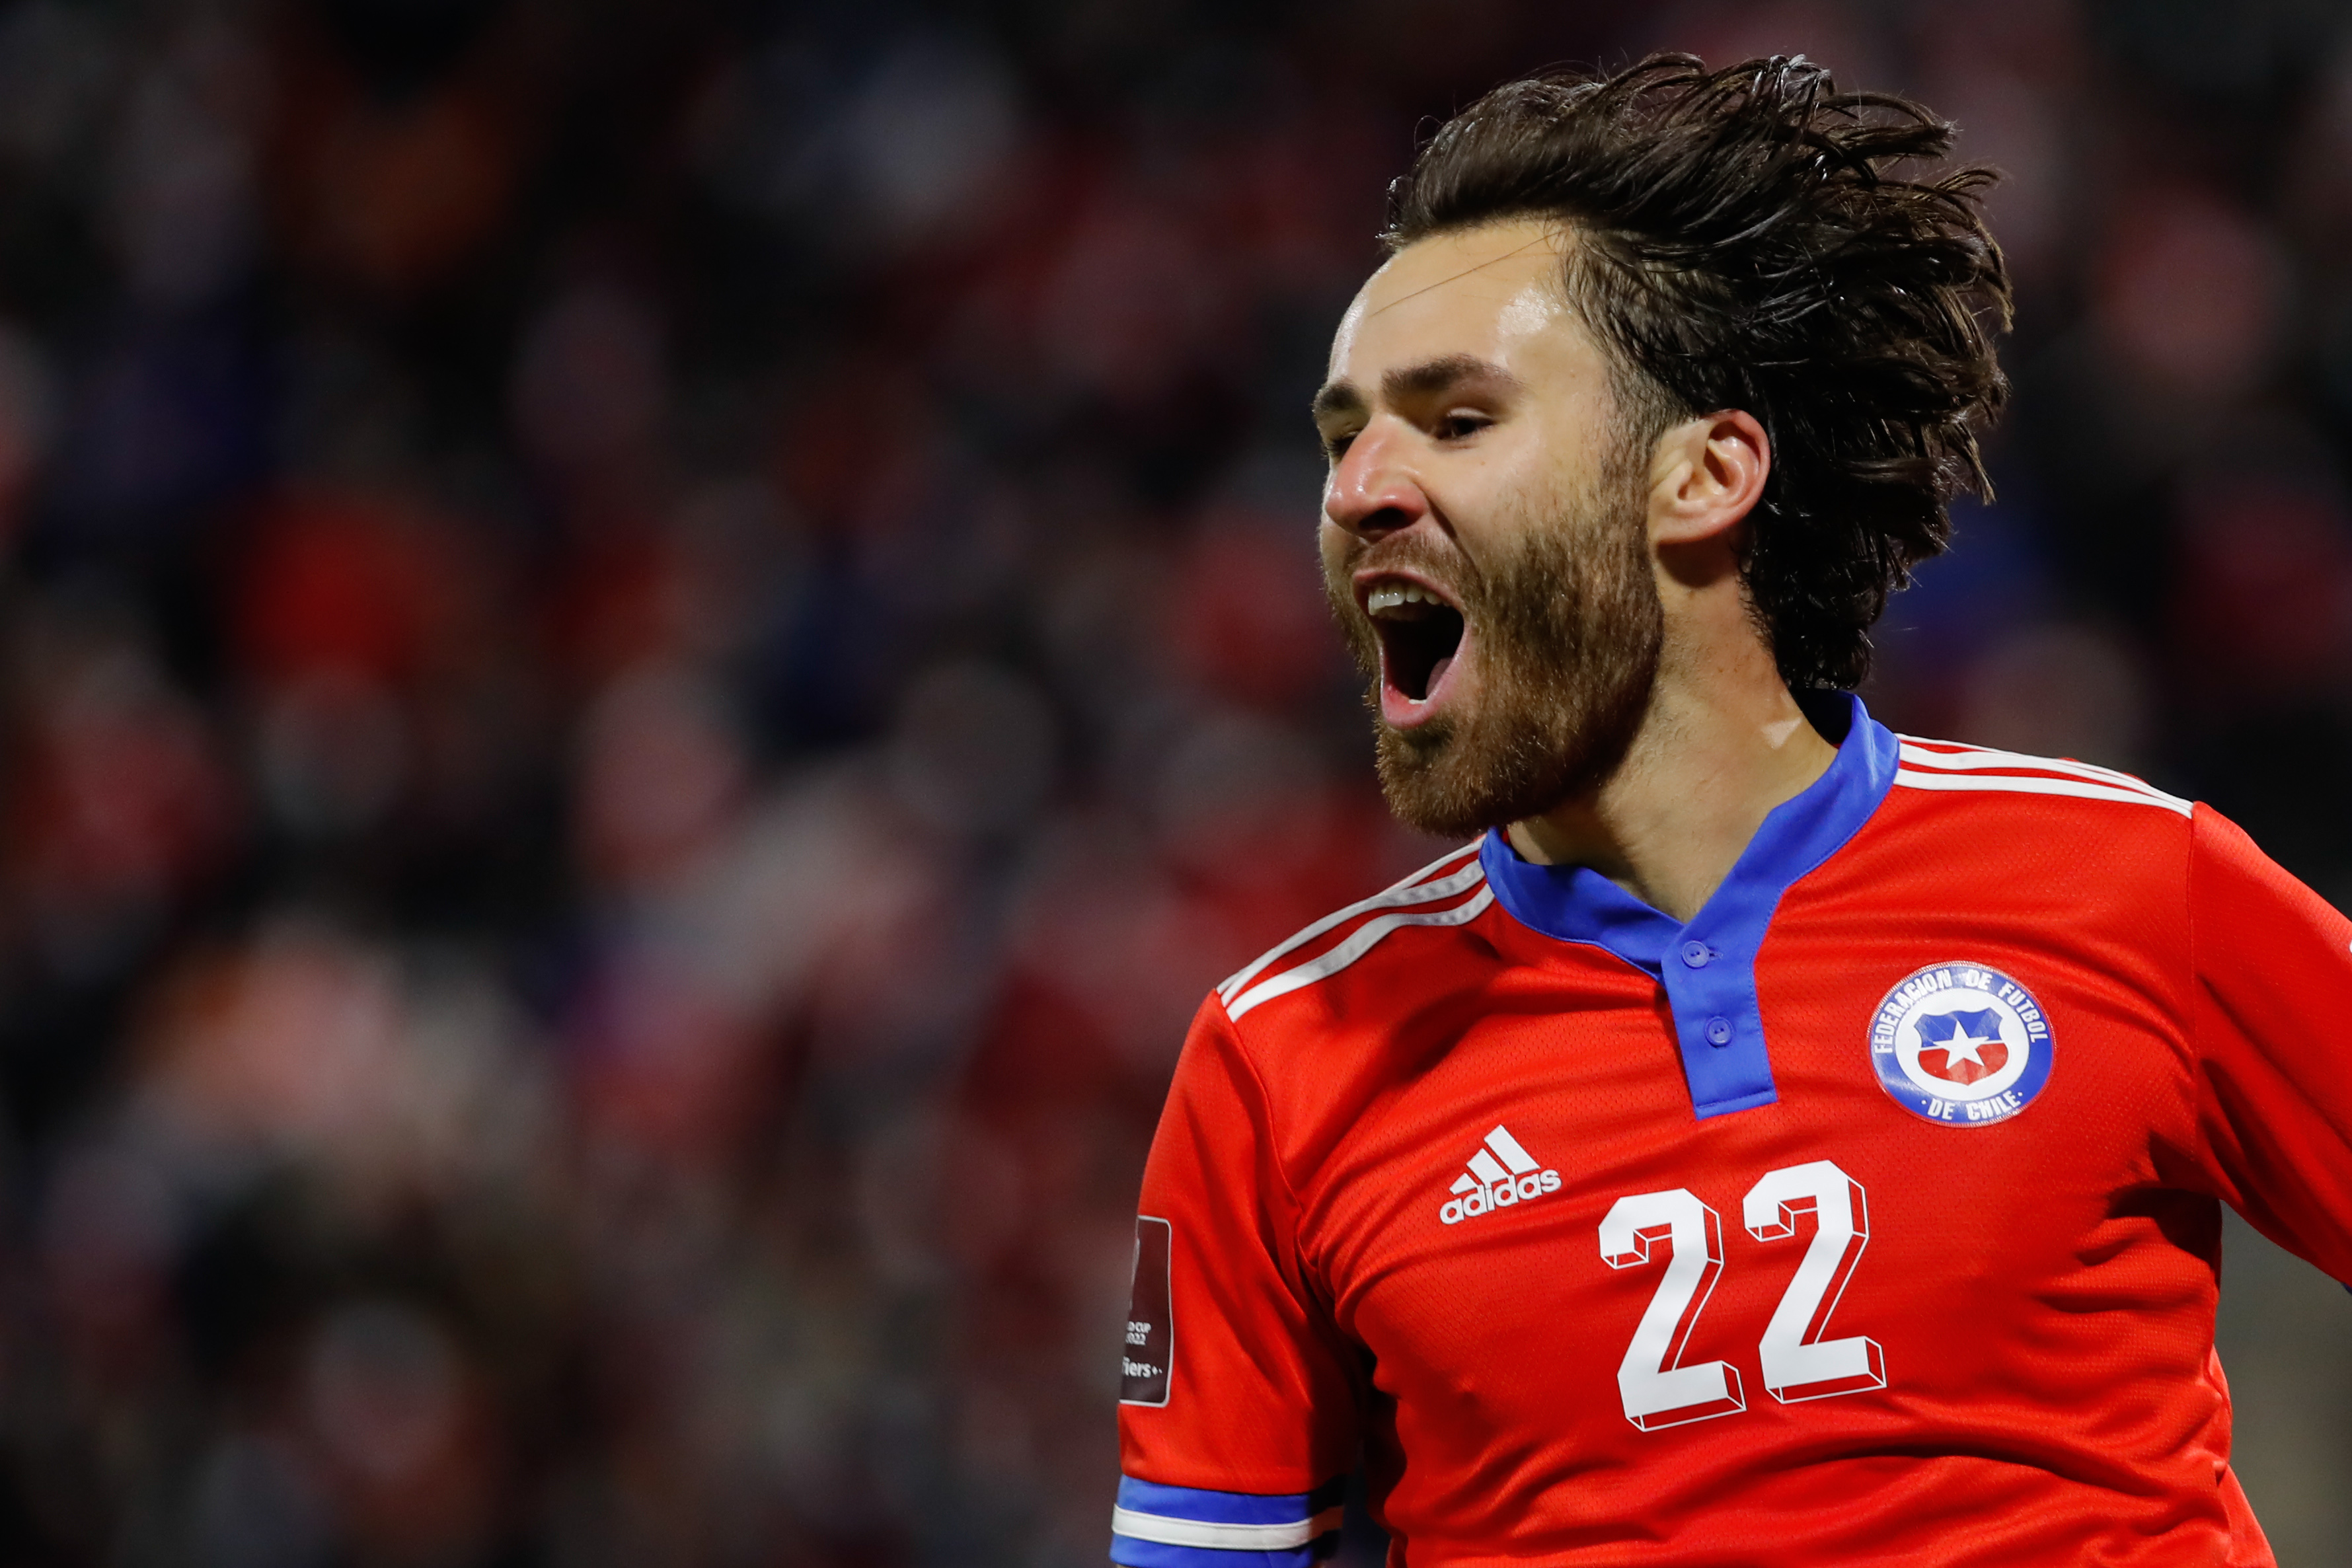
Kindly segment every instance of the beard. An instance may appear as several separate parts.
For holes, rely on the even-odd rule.
[[[1646,548],[1644,492],[1622,454],[1587,488],[1534,498],[1502,536],[1521,542],[1485,568],[1424,535],[1397,535],[1375,543],[1343,561],[1326,559],[1326,592],[1368,686],[1379,776],[1389,804],[1400,820],[1426,834],[1458,839],[1539,813],[1596,787],[1621,761],[1647,707],[1663,643],[1663,611]],[[1402,731],[1381,716],[1381,637],[1354,599],[1351,576],[1367,566],[1418,569],[1455,593],[1479,664],[1475,699]]]

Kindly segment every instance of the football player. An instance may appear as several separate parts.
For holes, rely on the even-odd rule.
[[[1407,822],[1473,841],[1393,888],[1320,920],[1227,979],[1202,1004],[1182,1055],[1144,1180],[1126,1351],[1113,1560],[1139,1568],[1302,1564],[1330,1550],[1343,1479],[1361,1459],[1397,1564],[2263,1563],[2271,1557],[2230,1467],[2230,1399],[2212,1347],[2222,1203],[2336,1278],[2352,1278],[2352,926],[2214,812],[2104,767],[1892,735],[1853,696],[1886,594],[1946,542],[1948,497],[1983,480],[1974,434],[2005,396],[1991,339],[2007,323],[2008,280],[1977,208],[1986,172],[1946,168],[1951,129],[1907,100],[1845,93],[1801,58],[1717,70],[1663,56],[1608,78],[1530,79],[1496,90],[1441,129],[1395,190],[1388,256],[1340,321],[1314,414],[1330,459],[1319,538],[1333,611],[1369,677],[1381,782]]]

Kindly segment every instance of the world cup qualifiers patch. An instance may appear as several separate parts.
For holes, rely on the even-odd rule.
[[[1871,1061],[1885,1090],[1896,1103],[1926,1120],[1956,1126],[1981,1126],[2005,1121],[2031,1104],[2049,1082],[2053,1044],[2047,1017],[2032,994],[2002,972],[1962,962],[1922,967],[1893,987],[1877,1010],[1868,1033]]]
[[[1173,1352],[1172,1297],[1171,1279],[1172,1229],[1168,1219],[1145,1215],[1137,1219],[1130,1301],[1122,1360],[1121,1404],[1164,1406],[1169,1403]]]

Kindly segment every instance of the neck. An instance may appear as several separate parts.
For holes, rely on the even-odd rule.
[[[1589,866],[1679,922],[1688,923],[1720,884],[1769,813],[1821,778],[1836,750],[1814,731],[1765,654],[1730,670],[1718,664],[1694,680],[1663,666],[1647,712],[1619,766],[1592,792],[1508,826],[1511,847],[1530,862]]]

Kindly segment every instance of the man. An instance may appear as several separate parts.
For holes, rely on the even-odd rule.
[[[1361,1459],[1397,1564],[2262,1563],[2271,1557],[2228,1465],[2231,1410],[2212,1344],[2221,1201],[2338,1278],[2352,1277],[2352,1074],[2343,1040],[2352,926],[2214,814],[2104,768],[1893,737],[1852,697],[1885,595],[1945,539],[1948,496],[1980,476],[1970,430],[2004,395],[1987,333],[2006,316],[2007,280],[1973,204],[1981,172],[1932,176],[1949,129],[1905,101],[1845,96],[1801,59],[1715,72],[1671,57],[1599,81],[1543,79],[1500,89],[1442,130],[1396,191],[1390,256],[1340,323],[1316,414],[1331,458],[1320,540],[1335,613],[1370,675],[1382,782],[1407,821],[1481,839],[1389,891],[1318,922],[1230,978],[1202,1007],[1144,1179],[1121,1409],[1124,1464],[1112,1558],[1142,1568],[1304,1563],[1329,1549],[1341,1479]]]

